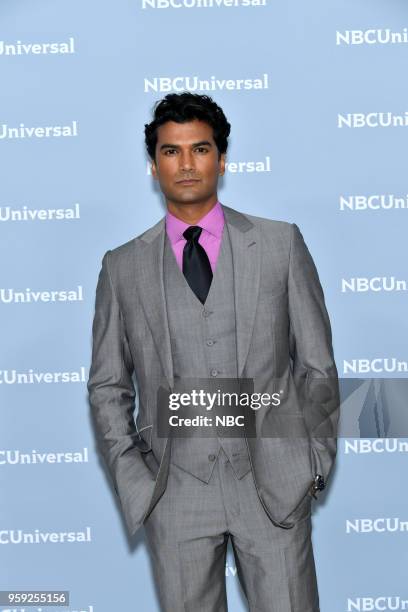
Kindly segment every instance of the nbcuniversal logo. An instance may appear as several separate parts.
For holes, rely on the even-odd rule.
[[[343,374],[374,373],[397,373],[408,372],[408,362],[404,360],[399,360],[395,357],[382,357],[373,359],[363,358],[358,358],[346,360],[343,361]]]
[[[347,612],[366,612],[408,610],[408,600],[404,599],[400,596],[381,596],[373,597],[368,596],[364,597],[347,598]]]
[[[189,91],[244,90],[260,90],[269,89],[268,74],[264,72],[261,76],[235,79],[220,79],[212,75],[207,79],[200,79],[197,75],[171,77],[165,76],[148,78],[144,77],[144,93],[152,92],[157,93],[174,91],[178,92]]]
[[[384,277],[377,276],[373,277],[353,277],[349,279],[342,278],[341,283],[341,293],[352,292],[382,292],[407,291],[407,283],[405,279],[398,279],[394,276]]]
[[[142,9],[162,9],[199,9],[214,8],[255,7],[266,6],[266,0],[142,0]]]
[[[360,534],[375,533],[408,532],[408,521],[402,521],[399,517],[387,518],[375,518],[377,519],[364,518],[349,520],[351,519],[346,519],[346,525],[345,530],[347,534],[355,533]]]

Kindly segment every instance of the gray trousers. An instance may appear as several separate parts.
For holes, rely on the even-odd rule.
[[[144,524],[149,552],[152,558],[154,576],[163,612],[227,612],[225,569],[228,538],[231,538],[239,580],[249,605],[250,612],[319,612],[319,601],[311,536],[311,498],[307,497],[296,511],[298,522],[291,530],[275,527],[268,517],[259,499],[251,471],[238,480],[222,448],[209,483],[205,483],[175,465],[170,463],[167,489]]]

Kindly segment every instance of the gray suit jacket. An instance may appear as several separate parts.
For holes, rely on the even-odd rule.
[[[282,389],[287,400],[278,408],[258,410],[256,414],[258,438],[246,438],[252,469],[259,496],[265,510],[275,524],[288,528],[293,527],[297,509],[309,493],[313,478],[318,472],[327,480],[335,459],[339,404],[337,371],[333,356],[330,324],[317,271],[299,229],[295,224],[265,219],[242,213],[222,205],[230,235],[235,284],[237,361],[239,377],[255,378],[261,388]],[[165,382],[171,390],[174,384],[171,349],[163,280],[163,259],[165,221],[163,217],[157,224],[138,237],[104,254],[97,286],[93,333],[92,360],[88,383],[91,412],[104,456],[131,535],[135,533],[165,490],[168,469],[169,439],[158,436],[156,410],[158,389]],[[138,409],[135,423],[134,415],[136,404]]]

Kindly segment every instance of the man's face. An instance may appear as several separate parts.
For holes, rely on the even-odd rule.
[[[205,122],[196,119],[182,124],[170,121],[160,126],[157,131],[158,136],[155,155],[155,161],[152,161],[152,175],[159,181],[160,187],[168,203],[181,204],[203,204],[210,201],[216,196],[217,190],[218,176],[225,172],[225,153],[218,158],[218,150],[214,140],[212,127]]]

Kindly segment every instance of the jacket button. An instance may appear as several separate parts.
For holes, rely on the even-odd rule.
[[[212,369],[211,372],[210,371],[212,377],[216,377],[218,374],[218,370],[216,369]]]
[[[209,461],[213,462],[214,460],[215,462],[216,456],[213,454],[209,454],[208,457]]]
[[[208,346],[212,346],[214,344],[214,340],[210,339],[209,338],[206,342],[206,343]]]

